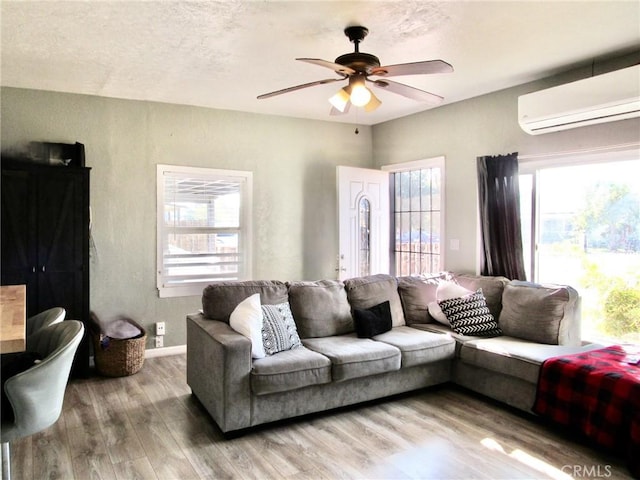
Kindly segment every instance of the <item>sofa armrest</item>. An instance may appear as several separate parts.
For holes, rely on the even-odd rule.
[[[192,314],[187,316],[187,382],[194,394],[206,408],[223,432],[249,427],[251,423],[251,407],[250,374],[252,366],[251,341],[235,331],[226,323],[205,318],[202,314]]]

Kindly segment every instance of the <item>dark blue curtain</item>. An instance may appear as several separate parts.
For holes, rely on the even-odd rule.
[[[500,275],[512,279],[525,280],[525,273],[522,242],[519,194],[518,159],[516,153],[506,155],[477,157],[477,161],[482,252],[481,265],[481,274],[495,276]]]

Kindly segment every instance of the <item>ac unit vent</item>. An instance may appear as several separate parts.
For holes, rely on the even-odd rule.
[[[525,132],[534,135],[558,131],[600,123],[616,121],[640,116],[640,64],[631,67],[520,96],[518,100],[518,110],[519,124]]]

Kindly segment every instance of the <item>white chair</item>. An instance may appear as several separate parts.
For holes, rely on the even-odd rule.
[[[54,307],[31,317],[26,320],[26,337],[28,337],[41,328],[47,327],[47,326],[58,323],[64,320],[66,313],[65,309],[61,307]]]
[[[61,413],[65,391],[75,353],[84,333],[84,326],[80,321],[68,320],[39,329],[30,336],[29,350],[39,353],[43,359],[37,364],[25,371],[6,379],[4,388],[14,413],[14,421],[2,421],[0,432],[2,447],[2,463],[3,479],[10,480],[10,466],[11,460],[9,442],[28,436],[48,428],[57,421]]]

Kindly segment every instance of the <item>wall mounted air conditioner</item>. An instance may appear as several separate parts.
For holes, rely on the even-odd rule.
[[[532,135],[547,133],[589,125],[626,119],[640,116],[640,64],[627,68],[524,95],[518,98],[518,112],[519,124],[524,131]]]

